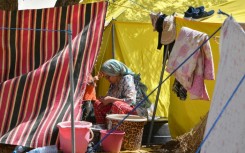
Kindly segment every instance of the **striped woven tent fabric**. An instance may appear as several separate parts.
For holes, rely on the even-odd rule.
[[[21,145],[29,147],[38,147],[50,145],[58,143],[58,130],[57,125],[59,122],[71,120],[71,108],[70,110],[71,103],[69,71],[69,54],[68,35],[72,33],[72,43],[74,86],[74,116],[75,120],[79,120],[81,115],[81,99],[83,96],[86,85],[87,76],[91,73],[94,64],[100,47],[104,27],[104,23],[107,6],[107,2],[99,2],[97,3],[72,5],[65,7],[58,7],[38,10],[8,11],[0,11],[0,102],[0,143],[6,144]],[[71,31],[67,31],[69,24],[71,27]]]

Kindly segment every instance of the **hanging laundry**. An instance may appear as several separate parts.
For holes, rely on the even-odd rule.
[[[213,58],[211,48],[209,41],[207,41],[202,47],[201,45],[204,41],[208,39],[208,35],[204,33],[186,27],[182,27],[169,58],[166,70],[171,73],[189,56],[197,49],[198,49],[194,54],[194,55],[189,58],[174,74],[176,78],[183,86],[186,89],[190,92],[190,99],[199,99],[208,100],[210,99],[207,92],[206,87],[204,83],[204,79],[210,80],[214,80],[215,76],[214,73],[214,69]]]
[[[174,15],[170,15],[166,17],[165,18],[163,22],[162,29],[163,29],[162,31],[161,42],[163,45],[167,45],[171,43],[175,40],[176,36],[176,30],[175,19]]]
[[[180,98],[179,99],[184,101],[185,99],[186,101],[187,95],[187,90],[182,86],[184,85],[181,85],[179,81],[176,79],[175,79],[173,84],[172,91],[176,93],[178,95],[176,96]]]
[[[244,67],[245,59],[245,52],[244,48],[245,42],[245,32],[239,24],[231,17],[228,17],[224,22],[221,29],[220,36],[220,56],[219,67],[214,92],[206,126],[204,137],[206,141],[202,143],[203,145],[201,148],[201,153],[212,153],[216,152],[223,153],[243,153],[245,149],[245,118],[244,120],[245,113],[244,108],[245,110],[245,65]]]
[[[167,45],[172,43],[172,46],[176,36],[176,28],[174,19],[174,15],[171,15],[167,16],[166,14],[158,13],[159,14],[150,13],[151,23],[152,21],[152,26],[154,27],[154,31],[157,31],[158,33],[158,44],[157,49],[161,49],[162,45]]]
[[[159,12],[158,14],[151,13],[150,15],[153,27],[154,27],[154,31],[157,31],[158,33],[158,42],[157,49],[161,49],[162,45],[161,40],[163,28],[162,29],[163,25],[163,22],[165,18],[167,15],[165,14],[163,14]]]

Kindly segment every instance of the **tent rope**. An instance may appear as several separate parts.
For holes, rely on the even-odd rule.
[[[60,30],[46,29],[41,29],[27,28],[12,28],[4,27],[0,27],[0,30],[20,30],[35,31],[39,31],[54,32],[65,32],[66,34],[66,31],[69,35],[71,32],[70,30]]]
[[[132,0],[128,0],[135,4],[146,10],[150,13],[154,11],[152,11],[148,10],[147,8],[140,4],[139,4]]]
[[[148,9],[147,11],[139,9],[138,9],[131,7],[117,4],[113,3],[110,3],[110,5],[113,5],[122,7],[133,10],[134,11],[139,11],[147,13],[149,13]]]
[[[217,13],[218,14],[227,15],[225,16],[230,17],[230,15],[228,15],[228,14],[224,12],[219,9]]]

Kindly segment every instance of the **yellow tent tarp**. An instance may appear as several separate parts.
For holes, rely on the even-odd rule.
[[[157,51],[157,41],[158,33],[153,31],[149,15],[150,12],[162,12],[168,15],[175,12],[182,13],[190,6],[196,7],[201,5],[205,6],[207,10],[215,9],[215,14],[211,17],[201,22],[193,21],[189,21],[182,18],[183,14],[176,18],[177,32],[178,33],[181,27],[185,26],[206,33],[210,35],[220,27],[226,17],[226,16],[217,14],[218,10],[219,9],[233,16],[238,22],[244,22],[245,16],[244,2],[241,0],[218,1],[222,5],[212,5],[219,3],[216,1],[173,1],[164,2],[162,1],[150,1],[136,0],[137,5],[130,0],[119,0],[114,2],[110,2],[107,15],[107,26],[105,30],[100,53],[96,63],[95,72],[97,73],[100,69],[101,64],[107,59],[111,58],[115,58],[120,60],[130,67],[134,71],[141,74],[143,82],[148,86],[148,93],[158,86],[162,65],[162,59],[163,49]],[[173,77],[166,81],[162,86],[157,112],[156,116],[168,117],[171,134],[173,138],[187,132],[199,122],[201,117],[204,116],[209,109],[211,101],[191,100],[189,98],[184,102],[179,100],[176,95],[171,90],[173,79]],[[219,49],[218,45],[219,32],[210,41],[213,53],[216,74],[217,74],[219,58]],[[107,89],[108,85],[104,79],[99,85],[98,90],[98,96],[104,95]],[[215,81],[205,81],[209,95],[212,99]],[[156,91],[150,97],[150,99],[154,104],[156,96]],[[168,75],[166,72],[164,78]]]

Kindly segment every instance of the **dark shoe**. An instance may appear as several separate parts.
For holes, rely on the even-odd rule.
[[[194,13],[192,17],[194,20],[202,20],[209,17],[214,14],[214,10],[213,10],[206,12],[207,11],[196,13]]]
[[[205,9],[204,6],[198,6],[200,7],[196,7],[194,13],[199,13],[200,11],[200,13],[204,12]]]
[[[203,7],[205,6],[202,6],[195,8],[191,6],[190,5],[188,9],[185,13],[184,11],[184,18],[190,18],[191,19],[192,18],[194,14],[198,14],[203,13],[205,8]]]
[[[192,18],[192,14],[195,12],[195,8],[190,6],[186,12],[184,12],[184,18]]]

